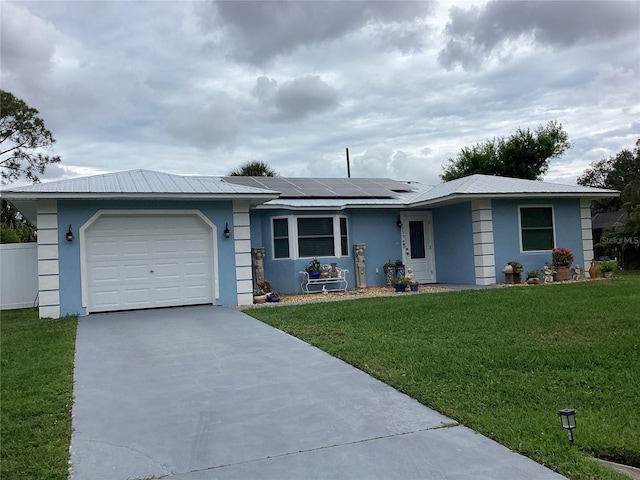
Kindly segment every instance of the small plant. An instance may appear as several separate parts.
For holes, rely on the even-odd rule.
[[[552,250],[552,263],[554,267],[568,267],[572,265],[574,260],[574,256],[572,252],[564,247],[559,247]]]
[[[391,283],[394,285],[406,285],[410,284],[412,280],[408,277],[402,276],[396,276],[391,279]]]
[[[395,267],[395,263],[391,262],[391,260],[389,260],[389,261],[383,264],[383,270],[386,271],[389,269],[394,269]]]
[[[404,264],[403,263],[401,259],[397,259],[395,262],[395,267],[398,268],[396,267],[400,267]]]
[[[306,268],[305,270],[309,273],[319,273],[321,269],[321,265],[319,261],[316,257],[314,257]]]
[[[604,261],[598,262],[597,269],[602,273],[608,272],[612,272],[618,269],[618,265],[616,261],[612,260],[608,260],[610,261]]]
[[[536,278],[538,278],[538,271],[536,270],[530,270],[528,271],[527,272],[527,279]]]
[[[509,265],[512,267],[513,271],[513,273],[521,273],[523,270],[523,266],[520,262],[516,261],[509,261],[508,264]]]
[[[264,293],[268,293],[273,291],[272,285],[270,281],[269,280],[265,280],[263,281],[258,283],[258,288],[260,288]]]

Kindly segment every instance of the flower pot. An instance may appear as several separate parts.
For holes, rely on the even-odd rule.
[[[400,265],[395,268],[395,276],[400,277],[404,277],[406,272],[405,266],[404,265]]]
[[[406,284],[395,284],[394,287],[396,292],[405,292],[406,290]]]
[[[613,276],[613,271],[606,271],[604,272],[603,273],[603,277],[606,278],[612,278]]]
[[[269,295],[266,300],[267,302],[271,302],[273,303],[278,302],[280,301],[280,297],[271,295]]]
[[[511,273],[505,273],[505,283],[508,284],[517,284],[521,283],[521,276],[520,272],[515,272]]]
[[[588,271],[590,278],[597,278],[598,274],[597,268],[595,265],[595,261],[596,260],[592,259],[590,267]]]
[[[570,280],[570,267],[568,266],[557,266],[554,281],[558,282],[561,281],[566,281]]]
[[[417,284],[411,284],[410,287],[410,291],[414,292],[418,292],[419,290],[419,285]]]
[[[267,299],[267,295],[257,295],[253,297],[255,305],[256,304],[260,304],[265,303]]]
[[[319,279],[321,274],[319,273],[321,272],[308,272],[309,278],[312,279]]]
[[[385,277],[386,285],[389,286],[391,285],[391,281],[392,279],[395,275],[395,268],[393,267],[387,267],[385,270]]]

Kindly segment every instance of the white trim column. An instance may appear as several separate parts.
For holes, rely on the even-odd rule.
[[[249,212],[250,206],[248,202],[244,201],[233,201],[233,233],[235,257],[236,282],[237,298],[237,305],[249,305],[253,304],[253,279],[251,249],[250,215]]]
[[[593,244],[593,235],[591,217],[591,200],[587,198],[581,198],[580,201],[581,225],[582,233],[583,259],[585,276],[587,275],[590,267],[591,261],[594,257]]]
[[[495,256],[492,216],[491,199],[485,199],[481,200],[472,200],[472,210],[473,242],[474,252],[475,276],[476,285],[490,285],[496,283]]]
[[[37,224],[38,262],[39,318],[60,318],[59,268],[59,257],[58,242],[59,236],[58,225],[57,200],[37,200]]]

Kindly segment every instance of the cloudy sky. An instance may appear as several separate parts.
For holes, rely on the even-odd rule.
[[[43,180],[142,168],[182,174],[223,175],[246,161],[263,160],[283,176],[346,177],[345,147],[350,150],[352,176],[382,177],[438,183],[442,168],[462,147],[557,120],[565,127],[573,148],[553,162],[544,180],[572,184],[591,162],[632,147],[640,136],[640,2],[608,1],[371,2],[171,1],[1,1],[1,86],[37,109],[56,138],[55,153],[62,157],[62,163],[49,169]]]

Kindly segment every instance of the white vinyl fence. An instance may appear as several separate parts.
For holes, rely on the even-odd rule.
[[[0,309],[13,309],[29,307],[33,306],[38,293],[38,262],[37,243],[17,243],[15,244],[0,244]]]

